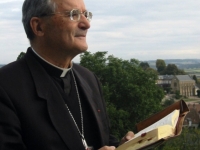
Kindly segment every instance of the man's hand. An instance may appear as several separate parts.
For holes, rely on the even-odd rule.
[[[134,137],[134,133],[131,131],[129,131],[121,140],[120,145],[126,142],[127,141],[128,141]]]
[[[128,141],[134,137],[134,133],[131,131],[129,131],[121,140],[120,145],[126,142],[127,141]],[[114,150],[117,148],[113,146],[105,146],[99,149],[100,150]]]
[[[105,146],[99,149],[100,150],[113,150],[117,149],[113,146]]]

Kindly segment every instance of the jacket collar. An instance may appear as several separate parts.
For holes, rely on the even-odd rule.
[[[30,48],[35,56],[35,57],[46,70],[48,73],[54,76],[60,77],[64,77],[67,73],[68,71],[72,69],[73,65],[72,61],[70,64],[70,68],[62,68],[58,67],[53,64],[49,62],[43,58],[32,48]]]

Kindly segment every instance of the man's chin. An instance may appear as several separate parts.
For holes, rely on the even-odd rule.
[[[85,44],[81,45],[80,48],[82,51],[86,51],[88,48],[88,46],[86,42]]]
[[[82,53],[86,51],[87,51],[88,47],[83,49],[82,48],[81,53]]]
[[[77,48],[78,53],[82,53],[86,51],[87,51],[88,47],[87,45],[84,45]]]

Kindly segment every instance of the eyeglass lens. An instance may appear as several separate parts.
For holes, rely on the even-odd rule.
[[[70,16],[71,20],[78,21],[80,18],[80,13],[79,15],[80,11],[78,10],[73,9],[70,13]]]
[[[82,14],[80,10],[74,9],[70,12],[70,16],[71,20],[78,21],[79,21],[81,14]],[[92,13],[87,11],[86,10],[83,14],[87,19],[87,20],[91,21],[92,17]]]

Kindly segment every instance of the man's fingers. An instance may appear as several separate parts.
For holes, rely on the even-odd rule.
[[[128,141],[134,137],[134,133],[131,131],[127,132],[127,133],[121,140],[120,145],[126,142],[127,141]]]
[[[115,150],[117,148],[114,146],[105,146],[99,149],[100,150]]]
[[[125,140],[127,141],[134,137],[134,133],[131,131],[129,131],[125,136]]]

